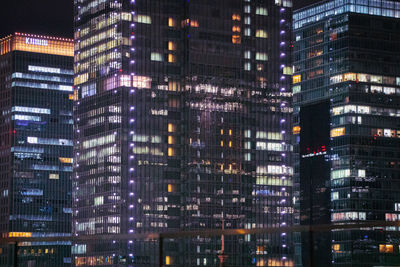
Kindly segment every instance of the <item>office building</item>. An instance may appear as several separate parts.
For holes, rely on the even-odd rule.
[[[322,1],[294,12],[293,20],[294,36],[294,68],[293,81],[294,125],[293,130],[296,144],[295,179],[300,193],[295,198],[299,212],[296,216],[296,222],[302,224],[324,224],[375,223],[399,220],[400,186],[400,67],[398,63],[400,58],[400,3],[396,1],[377,0],[363,1],[344,0],[340,1]],[[399,264],[399,229],[395,227],[373,227],[360,229],[355,226],[353,230],[341,230],[311,235],[307,233],[302,236],[302,255],[298,255],[298,261],[307,267],[311,262],[316,266],[394,266]],[[316,251],[310,250],[310,245],[316,247]]]
[[[291,125],[291,1],[222,0],[218,1],[149,0],[116,1],[112,0],[82,1],[75,0],[75,83],[78,99],[75,103],[75,144],[73,186],[73,227],[76,238],[104,234],[120,234],[193,230],[276,227],[290,225],[292,218],[292,177],[290,135]],[[221,237],[200,237],[165,240],[163,262],[167,266],[220,266],[220,257],[227,266],[263,266],[267,264],[278,266],[292,266],[290,236],[284,235],[226,237],[223,252]],[[117,266],[122,263],[131,266],[157,266],[159,243],[140,240],[123,241],[110,240],[94,242],[77,242],[73,247],[75,266]]]
[[[73,143],[72,139],[73,129],[72,109],[73,105],[73,40],[53,37],[16,33],[0,40],[0,231],[2,238],[11,237],[36,237],[71,236],[71,186]],[[18,266],[69,266],[71,262],[70,242],[32,242],[20,244],[18,251]],[[15,266],[13,246],[2,246],[0,250],[0,266]]]

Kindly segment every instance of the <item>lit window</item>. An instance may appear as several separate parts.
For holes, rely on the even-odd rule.
[[[244,54],[244,58],[249,59],[251,59],[251,51],[245,51]]]
[[[168,132],[175,132],[176,130],[176,126],[173,124],[169,123],[168,126]]]
[[[257,52],[256,55],[256,60],[263,61],[268,61],[268,55],[265,53],[261,53]]]
[[[248,5],[247,4],[244,8],[244,12],[246,13],[250,13],[251,11],[251,7]]]
[[[331,200],[335,200],[339,199],[339,192],[332,192],[331,195]]]
[[[237,32],[240,33],[241,31],[241,30],[240,26],[233,26],[232,29],[233,32]]]
[[[170,157],[175,156],[175,150],[174,149],[170,147],[169,149],[168,147],[168,156]]]
[[[241,16],[238,14],[233,14],[232,16],[232,20],[236,21],[240,21],[241,20]]]
[[[70,164],[74,161],[72,160],[74,159],[70,158],[59,157],[59,161],[62,163]]]
[[[330,134],[332,138],[335,137],[337,137],[345,135],[345,127],[342,127],[338,128],[332,129]]]
[[[257,7],[256,10],[256,15],[262,15],[267,16],[268,14],[268,10],[265,8],[261,7]]]
[[[244,64],[244,70],[249,71],[251,71],[251,63],[248,62]]]
[[[268,38],[268,33],[264,30],[258,29],[260,30],[256,30],[256,37],[261,38]]]
[[[389,244],[380,244],[379,247],[379,252],[382,253],[393,253],[393,245]]]
[[[152,52],[151,55],[151,60],[154,61],[163,61],[163,57],[161,53],[156,52]]]
[[[244,22],[246,25],[250,25],[251,23],[251,18],[247,16],[246,16],[244,20]]]
[[[339,169],[337,170],[331,171],[331,177],[332,181],[334,179],[346,178],[349,177],[351,173],[350,169]]]
[[[284,67],[283,72],[284,75],[293,75],[293,67],[287,66],[289,67]]]
[[[53,179],[58,180],[59,178],[59,174],[54,173],[50,173],[49,175],[49,179]]]
[[[199,24],[197,20],[191,20],[190,22],[190,26],[193,27],[197,28],[198,26],[199,28]]]
[[[382,76],[372,75],[370,77],[370,82],[375,83],[382,83]]]
[[[177,49],[177,45],[176,42],[170,41],[168,43],[168,50],[173,51],[175,51]]]
[[[293,79],[293,84],[300,83],[301,81],[301,75],[294,75],[292,79]]]
[[[301,130],[300,126],[294,126],[293,129],[293,134],[300,134],[300,130]]]
[[[233,35],[232,38],[232,43],[235,44],[240,44],[241,42],[241,36],[239,35]]]
[[[168,54],[168,62],[171,63],[176,63],[176,55],[170,54]]]
[[[249,28],[245,28],[244,33],[245,36],[251,36],[251,29]]]
[[[301,85],[296,85],[292,87],[293,94],[300,93],[301,91]]]
[[[344,81],[356,81],[357,79],[357,74],[355,73],[347,73],[345,74],[344,75]]]
[[[169,192],[172,193],[170,192],[175,192],[175,185],[169,184],[168,185],[168,192]]]
[[[132,14],[127,12],[122,12],[121,15],[121,19],[127,21],[132,21]]]
[[[173,18],[169,18],[168,21],[168,26],[171,27],[176,27],[177,25],[177,23],[175,19]]]
[[[95,197],[94,200],[94,206],[96,206],[103,205],[104,203],[104,196],[98,196],[100,197]]]
[[[168,136],[168,144],[173,145],[171,144],[175,144],[175,137],[171,136]]]
[[[166,256],[165,261],[166,265],[171,265],[171,257],[170,256]]]
[[[134,17],[134,21],[139,23],[150,24],[152,23],[151,18],[150,16],[144,15],[138,15]]]

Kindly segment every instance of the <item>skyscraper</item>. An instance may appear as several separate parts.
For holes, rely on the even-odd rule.
[[[369,1],[346,1],[322,1],[294,12],[294,36],[295,40],[294,57],[293,95],[294,103],[294,132],[297,145],[296,149],[295,178],[301,192],[296,198],[299,210],[297,220],[302,224],[323,224],[327,223],[344,224],[359,222],[373,222],[398,221],[400,217],[399,211],[400,197],[400,138],[400,67],[398,63],[400,58],[399,46],[400,34],[400,3],[396,1],[377,0]],[[311,236],[307,234],[302,236],[303,247],[302,256],[304,267],[312,261],[317,266],[392,266],[399,263],[399,235],[397,227],[379,227],[359,229],[356,225],[353,230],[343,230]],[[317,247],[316,251],[309,250],[310,245]]]
[[[26,237],[71,236],[71,185],[73,144],[72,140],[73,128],[72,110],[73,106],[73,40],[53,37],[16,33],[0,40],[0,230],[2,237]],[[22,244],[18,251],[18,266],[68,266],[71,262],[70,242],[33,242]],[[0,266],[14,266],[13,247],[5,246],[0,248]]]
[[[204,229],[252,228],[290,225],[292,217],[292,177],[290,135],[291,125],[291,12],[291,1],[252,1],[248,0],[186,1],[182,0],[82,1],[75,0],[75,82],[78,98],[75,107],[75,147],[73,187],[74,194],[73,221],[74,233],[77,237],[100,234],[178,231]],[[133,240],[129,242],[111,240],[94,242],[77,242],[73,249],[76,267],[90,264],[104,265],[153,266],[157,263],[158,243]],[[225,237],[224,259],[228,266],[249,266],[269,264],[292,266],[290,239],[288,234],[264,236]],[[174,266],[219,266],[218,251],[222,250],[221,238],[195,238],[165,241],[164,264]]]

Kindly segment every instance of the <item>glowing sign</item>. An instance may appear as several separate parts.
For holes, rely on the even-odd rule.
[[[299,126],[294,126],[293,129],[293,134],[295,134],[295,135],[300,133],[301,129],[301,127]]]
[[[345,128],[343,127],[339,127],[341,128],[336,128],[332,129],[330,134],[332,138],[335,137],[337,137],[345,135]]]
[[[28,37],[25,38],[25,43],[29,45],[48,46],[48,40],[32,38]]]
[[[30,232],[9,232],[9,237],[32,237],[32,233]]]

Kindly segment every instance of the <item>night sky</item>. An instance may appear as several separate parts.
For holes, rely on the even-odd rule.
[[[0,17],[0,38],[12,33],[17,32],[31,33],[56,36],[65,37],[73,37],[73,0],[1,0]],[[319,1],[314,0],[293,0],[296,9],[308,4]]]

